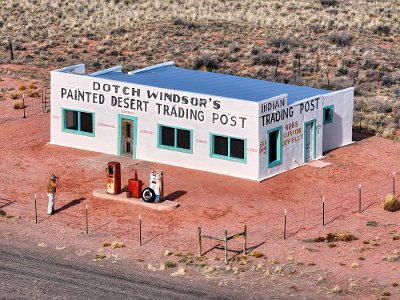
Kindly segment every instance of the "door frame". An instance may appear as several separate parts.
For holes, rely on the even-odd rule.
[[[121,137],[122,129],[121,127],[122,123],[122,119],[126,119],[134,121],[133,122],[133,145],[132,150],[133,148],[132,158],[136,158],[137,140],[137,117],[132,116],[128,115],[118,114],[118,152],[117,152],[119,156],[122,156],[122,135]]]
[[[305,122],[304,123],[304,127],[303,140],[304,145],[303,149],[304,153],[304,163],[306,163],[311,160],[315,160],[316,158],[316,119],[312,119],[312,120]],[[311,131],[312,135],[311,139],[312,139],[311,143],[312,143],[311,147],[312,151],[311,159],[309,160],[307,160],[307,153],[306,149],[307,139],[307,126],[308,124],[312,124],[312,128]]]

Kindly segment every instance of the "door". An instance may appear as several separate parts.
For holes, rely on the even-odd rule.
[[[304,161],[306,162],[315,159],[315,149],[316,135],[315,137],[316,131],[316,124],[315,119],[311,121],[305,123],[304,136]]]
[[[124,156],[133,157],[134,155],[134,121],[129,119],[123,119],[122,117],[121,122],[121,155]]]

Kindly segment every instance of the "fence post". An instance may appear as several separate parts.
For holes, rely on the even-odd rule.
[[[247,225],[244,225],[244,238],[243,249],[243,253],[244,257],[246,255],[247,245]]]
[[[287,212],[285,208],[284,215],[284,239],[286,239],[286,232],[287,218]]]
[[[35,192],[34,197],[35,213],[35,222],[37,225],[38,221],[37,208],[37,197]]]
[[[227,248],[228,240],[227,231],[225,228],[224,235],[224,262],[227,263]]]
[[[323,195],[322,200],[322,225],[325,226],[325,199]]]
[[[26,105],[25,107],[25,94],[21,95],[24,97],[22,97],[23,99],[22,103],[23,109],[23,118],[26,118],[26,114],[25,109]]]
[[[361,182],[359,185],[359,213],[361,213],[361,208],[362,206],[361,201],[362,189],[361,191],[362,187]]]
[[[88,207],[87,202],[85,206],[86,218],[86,232],[88,235]]]
[[[201,228],[199,225],[198,230],[198,256],[201,257],[202,253],[202,247],[201,232]]]
[[[142,223],[141,214],[139,214],[139,246],[142,246]]]
[[[395,196],[395,191],[396,193],[395,188],[395,180],[396,174],[393,170],[392,175],[393,189],[393,196]]]

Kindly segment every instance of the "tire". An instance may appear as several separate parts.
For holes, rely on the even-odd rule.
[[[156,197],[155,192],[153,189],[148,187],[149,188],[146,188],[142,191],[141,196],[144,202],[149,203],[150,203],[154,202]]]

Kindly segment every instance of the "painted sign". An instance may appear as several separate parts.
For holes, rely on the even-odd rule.
[[[92,91],[83,91],[78,89],[61,87],[60,92],[61,99],[90,103],[98,105],[105,105],[106,103],[112,107],[123,108],[132,114],[136,111],[141,112],[149,112],[149,105],[155,105],[156,114],[170,117],[195,121],[199,122],[203,122],[210,118],[209,122],[215,124],[232,127],[245,128],[246,126],[247,117],[240,116],[229,113],[220,112],[222,101],[211,97],[205,98],[170,92],[162,92],[144,88],[137,88],[115,84],[103,83],[95,81],[92,84]],[[205,114],[205,109],[214,111],[209,115]],[[115,95],[109,95],[106,93],[112,93]]]

